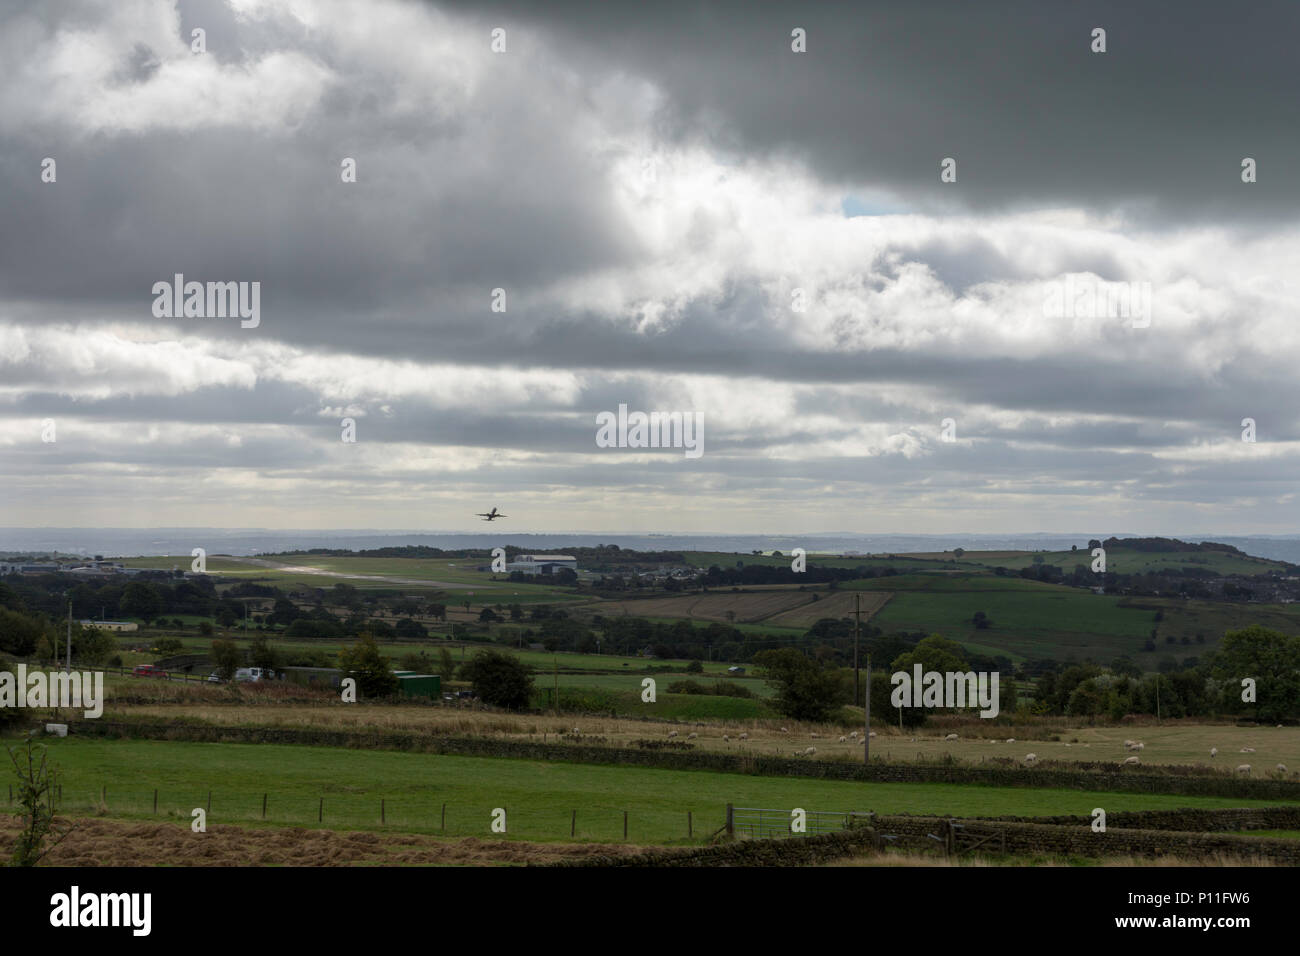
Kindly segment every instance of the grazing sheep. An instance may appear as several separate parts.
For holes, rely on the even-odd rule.
[[[1028,753],[1024,759],[1025,764],[1032,764],[1037,762],[1038,758],[1037,753]]]
[[[819,735],[816,733],[811,733],[810,735],[810,739],[819,739]]]
[[[728,735],[724,734],[722,738],[724,742],[729,742],[729,738],[730,739]]]
[[[1287,768],[1285,764],[1281,763],[1278,763],[1275,768],[1278,772],[1285,773],[1287,772]]]
[[[1139,751],[1144,749],[1144,743],[1130,741],[1126,743],[1126,749],[1133,751]]]
[[[1063,745],[1067,748],[1068,748],[1072,746],[1071,743],[1068,742]]]
[[[1256,753],[1255,748],[1243,748],[1239,751],[1242,753]]]
[[[576,734],[580,733],[580,729],[578,727],[574,727],[573,729],[572,727],[572,733]]]
[[[789,731],[787,727],[783,727],[780,729],[782,733],[789,733]]]
[[[1251,766],[1248,764],[1242,764],[1237,767],[1236,770],[1237,773],[1241,773],[1249,775],[1251,771]]]
[[[870,732],[868,736],[871,738],[875,738],[878,734],[875,732]]]
[[[1017,739],[1013,738],[1008,738],[1005,743],[1011,744],[1015,743]]]
[[[811,746],[806,748],[804,752],[805,755],[812,755],[816,753],[816,748]]]
[[[1123,743],[1125,748],[1130,748],[1134,745],[1135,741],[1126,739]]]
[[[958,740],[958,735],[954,733],[944,736],[946,741],[954,740]]]
[[[1136,765],[1140,764],[1140,758],[1136,756],[1129,756],[1122,762],[1121,766],[1128,765]]]
[[[838,743],[843,743],[847,742],[848,738],[846,736],[842,735],[838,738]]]
[[[1217,747],[1212,747],[1210,751],[1210,755],[1212,759],[1216,757],[1218,752]]]
[[[699,735],[695,732],[691,732],[690,734],[689,732],[687,739],[696,739]]]
[[[678,736],[678,732],[675,730],[668,732],[668,738],[675,738]]]
[[[744,741],[748,740],[748,733],[741,733],[738,739]]]
[[[849,736],[853,738],[859,737],[858,736],[858,732],[856,731],[852,731]]]

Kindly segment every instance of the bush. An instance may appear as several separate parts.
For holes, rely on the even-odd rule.
[[[470,682],[476,695],[486,703],[509,709],[517,710],[528,706],[533,686],[532,668],[511,654],[484,649],[475,652],[472,658],[460,667],[460,677]]]
[[[22,827],[14,846],[12,859],[15,866],[34,866],[72,831],[71,825],[59,832],[54,823],[57,812],[57,789],[55,769],[48,765],[46,747],[34,744],[29,738],[22,747],[8,748],[19,782],[17,789],[17,803],[21,811]],[[52,832],[57,838],[48,846],[44,845]]]
[[[364,634],[357,644],[338,652],[342,677],[355,679],[358,693],[364,698],[377,698],[395,695],[399,689],[399,682],[395,674],[390,670],[373,637]]]
[[[703,673],[703,665],[701,661],[697,660],[690,661],[686,667],[686,671],[689,673]]]

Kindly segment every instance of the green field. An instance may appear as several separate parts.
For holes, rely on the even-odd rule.
[[[1106,551],[1106,570],[1124,575],[1162,569],[1200,568],[1219,574],[1257,575],[1285,568],[1285,563],[1263,558],[1218,551],[1191,552],[1151,552],[1122,548],[1111,548]],[[1044,564],[1054,565],[1067,572],[1081,564],[1090,569],[1093,560],[1091,552],[1081,543],[1078,551],[1044,552],[1021,551],[999,552],[965,552],[959,560],[962,564],[989,567],[1000,566],[1015,570],[1030,566],[1040,557]]]
[[[918,577],[879,579],[868,584],[895,591],[895,597],[871,619],[873,624],[888,630],[921,631],[1017,657],[1066,659],[1090,657],[1107,662],[1117,656],[1138,654],[1154,625],[1152,611],[1125,605],[1119,596],[1093,594],[1082,589],[1007,578],[963,575],[933,582],[939,586],[922,590],[911,585],[918,583]],[[970,621],[977,611],[983,611],[993,623],[988,629],[976,629]]]
[[[324,798],[324,826],[341,829],[378,829],[381,798],[389,829],[435,833],[445,802],[448,835],[492,837],[489,826],[493,808],[507,809],[508,837],[545,841],[569,839],[570,811],[577,810],[579,839],[621,840],[623,810],[629,813],[629,841],[651,843],[685,842],[687,810],[693,812],[696,840],[722,825],[726,802],[739,806],[828,811],[873,810],[883,813],[950,814],[958,816],[1090,814],[1099,805],[1108,811],[1277,805],[1280,801],[938,784],[877,784],[686,771],[308,747],[65,738],[48,740],[49,752],[62,774],[65,813],[87,814],[105,787],[109,816],[151,819],[154,788],[158,788],[159,816],[189,821],[191,809],[205,806],[212,790],[209,824],[260,822],[263,793],[267,795],[267,823],[315,825]]]

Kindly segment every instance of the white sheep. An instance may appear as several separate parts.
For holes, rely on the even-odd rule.
[[[810,739],[819,739],[819,735],[816,733],[811,733],[810,735]]]
[[[1025,764],[1032,764],[1037,762],[1038,758],[1037,753],[1028,753],[1024,759]]]
[[[956,740],[958,739],[958,734],[953,733],[946,735],[944,739],[947,741]]]
[[[1237,767],[1236,770],[1237,773],[1241,773],[1249,775],[1251,771],[1251,766],[1248,764],[1242,764]]]
[[[748,733],[741,733],[738,739],[742,741],[748,741]]]
[[[1130,741],[1126,743],[1126,749],[1134,751],[1141,751],[1144,747],[1144,743]]]
[[[1243,748],[1239,751],[1242,753],[1256,753],[1255,748]]]
[[[787,727],[782,727],[780,729],[782,733],[789,733],[789,731]]]
[[[1008,738],[1005,743],[1011,744],[1015,743],[1017,739],[1013,738]]]
[[[1129,756],[1122,762],[1121,766],[1128,765],[1136,765],[1140,764],[1140,758],[1136,756]]]
[[[1275,768],[1278,772],[1285,773],[1287,772],[1287,768],[1285,764],[1281,763],[1278,763]]]
[[[579,734],[581,730],[577,727],[573,727],[575,728],[572,728],[572,733],[575,734]]]
[[[1124,742],[1124,746],[1126,749],[1132,747],[1135,741],[1126,739]]]
[[[667,736],[669,739],[678,737],[678,732],[675,730],[669,732]]]
[[[812,755],[817,752],[815,747],[809,746],[811,747],[806,748],[804,752],[805,755]]]
[[[858,733],[857,731],[852,731],[849,736],[852,738],[857,738],[859,734]]]
[[[724,734],[722,738],[724,742],[729,742],[729,738],[730,739],[728,735]]]
[[[1210,755],[1212,759],[1217,757],[1218,750],[1217,747],[1212,747],[1210,751]]]
[[[691,732],[690,734],[689,732],[687,739],[696,739],[699,735],[695,732]]]
[[[838,743],[843,743],[847,742],[848,738],[844,735],[841,735],[838,739]]]
[[[875,732],[870,732],[868,736],[871,738],[875,738],[878,734]]]

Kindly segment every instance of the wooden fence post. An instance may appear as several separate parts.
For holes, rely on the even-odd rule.
[[[445,831],[445,823],[446,807],[446,803],[442,803],[442,809],[441,828],[444,833]]]
[[[627,839],[628,825],[628,811],[624,810],[623,813],[623,837],[625,841]]]
[[[381,798],[381,825],[386,822],[386,808],[385,810],[386,803],[385,799]]]
[[[264,793],[263,803],[262,808],[262,819],[266,819],[267,801],[267,797],[268,795]]]
[[[318,813],[318,823],[323,822],[323,797],[321,797],[319,802]]]
[[[210,813],[211,808],[212,792],[211,790],[208,791],[207,804],[206,811]]]
[[[692,812],[688,810],[688,838],[693,838],[693,831]]]
[[[729,802],[726,806],[726,816],[725,827],[728,837],[734,837],[734,806]]]
[[[571,838],[575,836],[576,830],[576,809],[572,811],[571,822]]]
[[[155,816],[157,814],[158,800],[158,791],[155,787],[153,798],[153,812]]]

